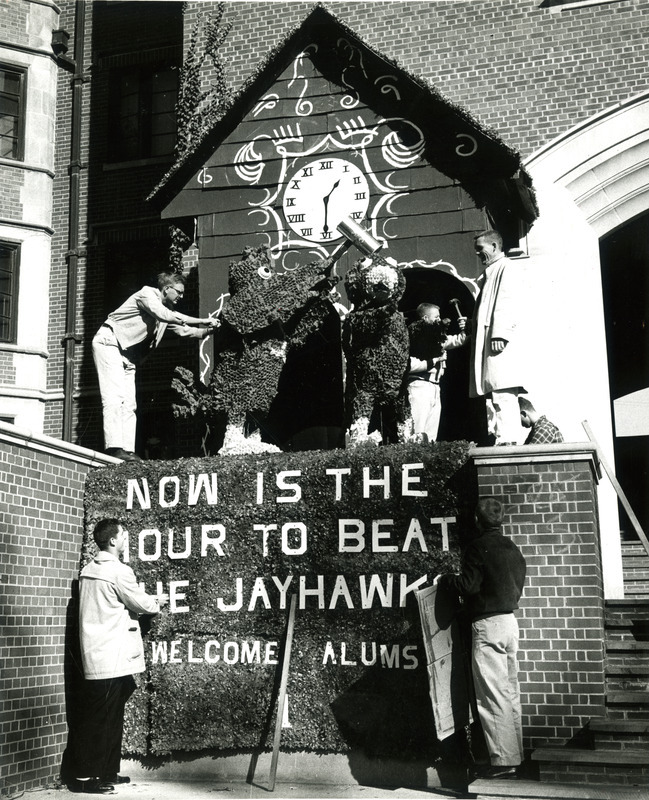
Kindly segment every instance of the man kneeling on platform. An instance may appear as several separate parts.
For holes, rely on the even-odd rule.
[[[520,697],[517,657],[519,634],[518,622],[514,614],[522,594],[526,573],[526,562],[518,547],[502,533],[503,505],[497,498],[482,497],[475,508],[476,531],[463,552],[460,575],[446,574],[436,577],[435,583],[454,591],[464,598],[472,627],[472,669],[478,712],[489,755],[490,765],[475,775],[480,778],[514,778],[523,758]]]

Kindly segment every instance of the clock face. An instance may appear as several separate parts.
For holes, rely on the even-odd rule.
[[[299,169],[288,181],[283,200],[283,211],[288,225],[299,237],[313,242],[324,243],[342,238],[337,226],[343,218],[350,218],[359,223],[364,217],[368,208],[370,197],[368,182],[362,171],[353,163],[341,158],[322,157],[314,160]]]

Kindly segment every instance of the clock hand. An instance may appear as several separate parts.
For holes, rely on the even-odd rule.
[[[328,217],[328,207],[329,199],[331,195],[340,182],[338,179],[335,183],[329,193],[323,198],[324,210],[325,214],[324,219],[323,231],[326,233],[329,230],[327,221]]]

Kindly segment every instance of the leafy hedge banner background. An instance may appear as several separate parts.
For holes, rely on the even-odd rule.
[[[299,596],[287,693],[289,726],[283,729],[282,746],[287,749],[342,753],[360,747],[369,755],[416,758],[428,753],[435,737],[416,599],[411,591],[403,608],[399,604],[401,580],[407,585],[458,566],[458,533],[473,509],[472,482],[467,474],[468,442],[429,445],[400,445],[342,450],[129,463],[91,473],[86,486],[86,529],[81,560],[84,565],[95,551],[91,530],[102,517],[118,517],[129,534],[128,561],[150,594],[176,581],[174,606],[146,623],[145,647],[148,669],[127,709],[124,751],[141,756],[200,750],[248,751],[259,747],[272,721],[271,707],[291,591]],[[339,520],[360,520],[365,526],[364,549],[351,533],[340,548]],[[442,550],[442,527],[431,518],[457,518],[447,526],[449,550]],[[372,606],[362,608],[363,580],[366,593],[375,582]],[[392,579],[393,595],[389,607],[378,601]],[[202,549],[202,526],[223,526],[208,529],[207,538],[217,542]],[[378,522],[377,553],[372,548],[372,525]],[[380,484],[389,469],[389,498]],[[410,477],[404,497],[402,465]],[[322,581],[322,609],[314,592]],[[253,526],[278,526],[265,534]],[[289,522],[283,549],[280,534]],[[173,559],[168,555],[171,529]]]

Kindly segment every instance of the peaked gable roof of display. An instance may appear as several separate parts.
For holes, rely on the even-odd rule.
[[[520,154],[508,145],[492,130],[482,125],[465,109],[449,100],[428,80],[410,72],[398,63],[375,50],[319,2],[298,27],[293,30],[263,60],[237,93],[231,97],[217,120],[205,130],[198,141],[176,162],[147,198],[162,211],[182,190],[196,172],[249,113],[298,54],[310,44],[320,45],[323,52],[330,52],[342,36],[361,51],[365,64],[382,72],[389,68],[398,74],[409,94],[408,111],[428,135],[429,147],[425,155],[433,165],[449,176],[458,180],[483,204],[485,196],[485,184],[489,184],[489,193],[497,192],[515,215],[530,225],[539,216],[530,179],[523,168]],[[475,142],[476,154],[471,160],[454,158],[453,163],[440,149],[440,142],[447,141],[454,136],[455,153],[459,151],[458,136]],[[367,103],[380,113],[391,113],[394,101],[390,92],[376,90]],[[323,75],[330,78],[334,66],[322,56],[315,59]],[[330,79],[341,81],[339,74]]]

